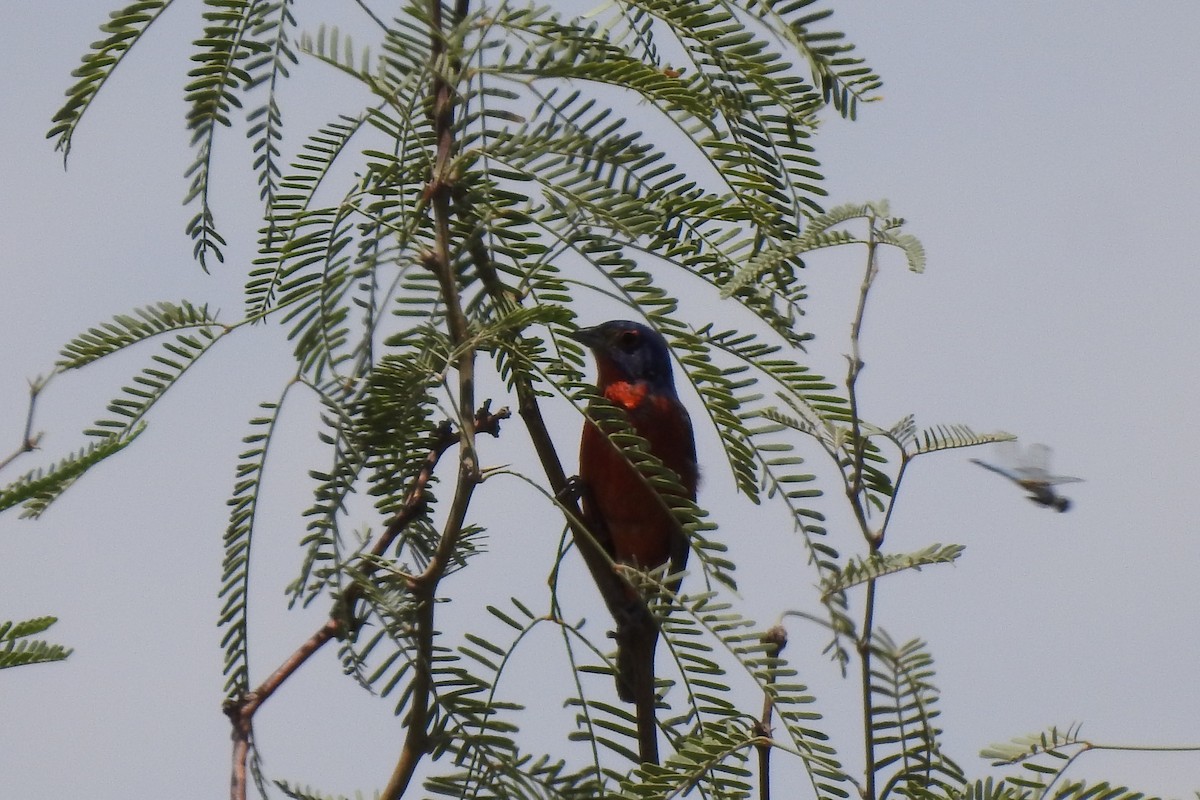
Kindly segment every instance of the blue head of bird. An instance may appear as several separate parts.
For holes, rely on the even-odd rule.
[[[657,387],[673,389],[672,369],[669,348],[664,337],[652,328],[637,322],[626,320],[610,320],[599,325],[580,329],[568,335],[591,349],[596,358],[599,371],[599,385],[603,387],[614,382],[633,382],[644,381]]]

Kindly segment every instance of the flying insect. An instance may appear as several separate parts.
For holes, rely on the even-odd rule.
[[[1062,484],[1080,482],[1082,478],[1052,474],[1049,468],[1051,449],[1043,444],[1032,444],[1023,449],[1016,441],[997,443],[999,465],[978,459],[969,459],[974,463],[1009,479],[1029,493],[1028,499],[1036,504],[1054,509],[1060,513],[1068,510],[1072,505],[1071,500],[1058,494],[1054,488]]]

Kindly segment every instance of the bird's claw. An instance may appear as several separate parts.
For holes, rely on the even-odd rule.
[[[587,488],[580,475],[575,475],[568,478],[562,490],[558,493],[556,497],[559,501],[564,503],[577,502],[581,501],[587,493]]]

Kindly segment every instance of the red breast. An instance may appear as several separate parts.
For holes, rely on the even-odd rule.
[[[658,567],[670,559],[677,524],[661,500],[637,470],[593,424],[586,423],[583,433],[580,456],[580,476],[589,489],[590,500],[606,523],[613,543],[613,556],[618,561],[646,568]],[[696,497],[697,472],[691,426],[686,411],[676,397],[653,393],[646,384],[617,381],[602,387],[605,397],[626,411],[633,430],[647,440],[650,452],[678,475],[688,498]]]

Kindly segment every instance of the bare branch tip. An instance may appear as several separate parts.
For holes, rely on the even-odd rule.
[[[487,399],[475,413],[475,429],[477,433],[486,433],[498,439],[500,432],[500,422],[511,418],[511,412],[508,407],[504,407],[494,412],[490,411],[491,401]]]
[[[788,641],[788,634],[786,628],[781,624],[776,624],[769,628],[764,633],[762,638],[765,643],[771,646],[773,656],[778,656],[786,646]]]

